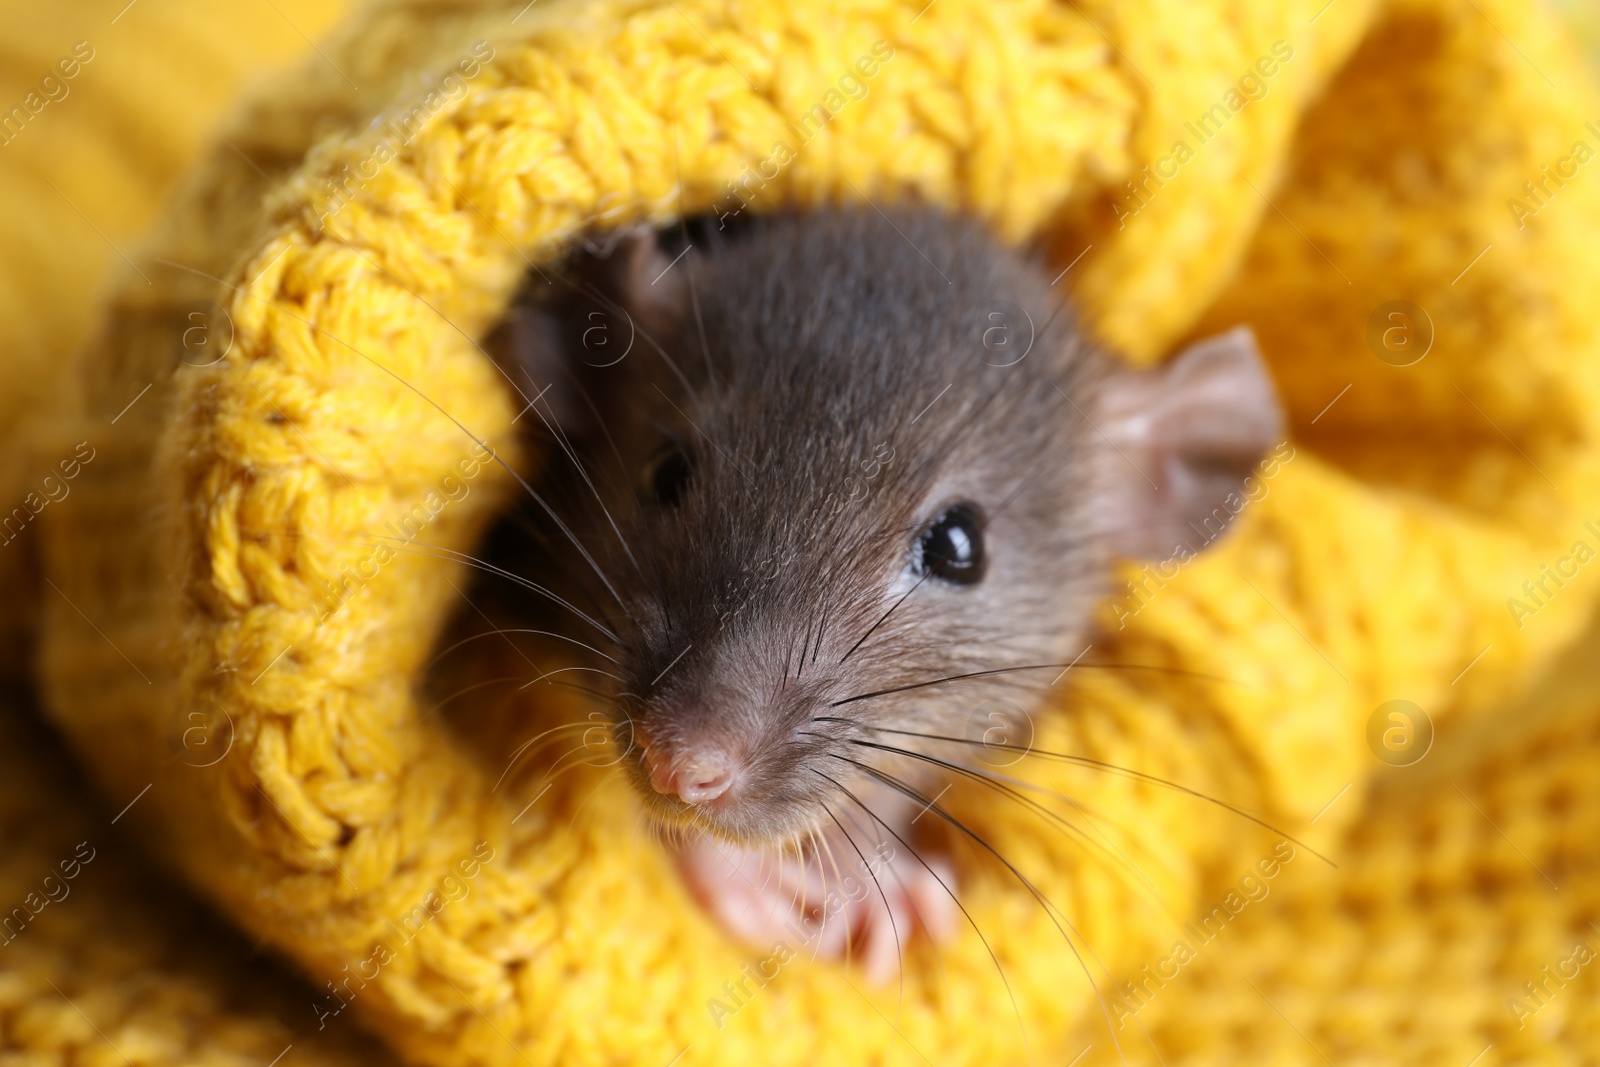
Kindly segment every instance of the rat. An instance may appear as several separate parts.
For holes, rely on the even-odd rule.
[[[1223,505],[1282,432],[1281,406],[1248,328],[1198,341],[1153,370],[1133,370],[1086,338],[1038,258],[1000,243],[976,220],[926,207],[863,205],[769,214],[733,225],[703,217],[658,232],[641,226],[614,232],[528,282],[485,345],[525,397],[520,423],[542,461],[514,518],[492,537],[491,557],[549,595],[513,590],[511,617],[562,635],[598,680],[593,687],[628,775],[694,895],[728,932],[759,947],[800,932],[821,958],[854,957],[877,979],[892,970],[911,936],[950,937],[958,918],[956,870],[922,818],[971,753],[951,746],[1041,710],[1041,690],[1087,646],[1096,603],[1111,590],[1113,561],[1199,552],[1235,512]]]

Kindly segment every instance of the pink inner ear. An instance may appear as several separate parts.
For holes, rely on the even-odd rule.
[[[1119,372],[1106,382],[1099,404],[1100,428],[1117,451],[1108,459],[1108,524],[1116,553],[1145,558],[1168,558],[1186,548],[1191,554],[1205,548],[1241,509],[1239,493],[1256,463],[1282,435],[1282,410],[1250,329],[1242,326],[1191,345],[1163,367],[1147,372]]]
[[[681,314],[687,298],[687,266],[684,261],[694,256],[693,250],[675,264],[661,249],[659,238],[654,230],[641,230],[623,238],[613,254],[616,258],[616,275],[622,303],[632,315],[638,316],[647,330],[660,333]]]

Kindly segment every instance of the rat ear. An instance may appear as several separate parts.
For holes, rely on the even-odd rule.
[[[517,395],[512,400],[520,409],[514,421],[532,430],[548,419],[570,436],[585,436],[597,422],[582,393],[586,386],[577,366],[563,312],[571,302],[552,296],[552,284],[532,276],[506,313],[482,344],[504,373]]]
[[[601,263],[605,276],[599,287],[647,332],[664,343],[666,334],[678,324],[688,298],[685,269],[673,270],[677,262],[663,248],[660,235],[655,230],[642,229],[624,232],[609,257]]]
[[[642,227],[612,234],[569,260],[553,278],[545,271],[530,275],[522,291],[484,344],[522,393],[520,403],[528,405],[517,419],[535,425],[552,420],[568,438],[586,438],[598,433],[603,422],[615,416],[614,404],[624,392],[617,379],[634,371],[633,364],[654,357],[654,344],[666,345],[679,320],[685,291],[682,277],[665,254],[654,231]]]
[[[1118,555],[1153,559],[1198,552],[1218,537],[1255,492],[1247,479],[1266,450],[1281,439],[1283,418],[1277,396],[1250,329],[1242,326],[1192,345],[1163,367],[1144,372],[1118,371],[1105,383],[1099,400],[1099,428],[1113,445],[1110,510],[1111,546]]]

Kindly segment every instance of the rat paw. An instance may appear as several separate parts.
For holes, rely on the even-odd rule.
[[[954,934],[958,912],[953,895],[956,888],[952,865],[940,855],[911,856],[901,843],[889,841],[854,847],[837,834],[824,837],[822,855],[809,848],[803,855],[724,844],[705,836],[682,846],[677,853],[678,864],[693,894],[728,932],[757,947],[770,948],[775,942],[784,941],[798,954],[828,960],[848,959],[860,966],[871,983],[881,985],[897,974],[912,938],[920,934],[941,942]]]

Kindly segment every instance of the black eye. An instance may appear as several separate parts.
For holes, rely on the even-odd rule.
[[[660,505],[671,508],[679,504],[691,474],[691,467],[686,453],[674,446],[668,446],[656,455],[646,469],[646,477],[649,490]]]
[[[920,535],[914,554],[914,565],[920,575],[929,575],[947,582],[964,585],[976,584],[984,576],[985,559],[981,518],[975,505],[963,503],[949,508],[935,519]]]

